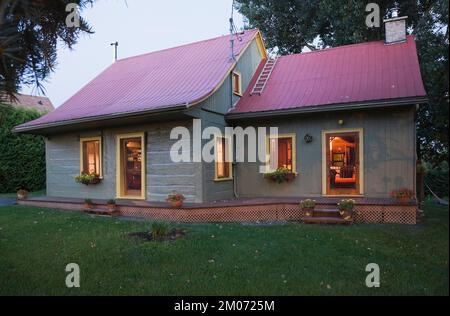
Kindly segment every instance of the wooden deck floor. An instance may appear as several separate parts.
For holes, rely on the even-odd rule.
[[[155,220],[164,220],[191,223],[234,222],[245,222],[304,221],[306,217],[304,212],[300,209],[299,204],[303,198],[255,198],[213,202],[209,203],[186,203],[180,208],[172,208],[168,202],[157,202],[122,200],[117,200],[117,209],[120,216],[147,218]],[[380,199],[356,198],[354,217],[355,222],[393,223],[416,224],[417,205],[415,203],[403,204],[391,199]],[[18,204],[64,210],[83,211],[84,199],[79,199],[55,197],[36,197],[18,201]],[[337,209],[338,198],[316,197],[316,210],[322,210]],[[94,208],[102,209],[106,208],[106,200],[97,200],[93,199]]]
[[[186,203],[180,208],[185,209],[191,209],[223,207],[251,206],[281,204],[287,204],[298,205],[303,200],[309,198],[315,200],[317,204],[328,205],[335,205],[343,198],[329,197],[305,197],[301,198],[279,197],[269,197],[267,198],[253,198],[229,200],[216,201],[204,203]],[[357,205],[378,205],[383,206],[406,205],[400,203],[394,199],[388,198],[366,198],[353,198]],[[170,207],[169,203],[165,202],[155,202],[136,200],[119,200],[116,201],[118,206],[128,206],[164,208]],[[58,203],[73,203],[75,204],[84,203],[84,199],[73,198],[53,197],[44,196],[42,197],[28,198],[27,201],[51,202]],[[106,204],[107,200],[97,199],[93,199],[93,204]],[[416,203],[409,203],[408,205],[416,205]]]

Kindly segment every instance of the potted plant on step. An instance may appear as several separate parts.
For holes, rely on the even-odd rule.
[[[94,185],[100,183],[101,179],[100,179],[99,175],[98,175],[94,173],[81,173],[80,175],[75,177],[75,181],[78,183],[80,183],[86,185]]]
[[[185,199],[184,195],[180,193],[175,193],[170,195],[169,195],[166,200],[166,201],[170,203],[173,208],[179,208],[182,206]]]
[[[29,191],[28,193],[28,190],[24,187],[22,186],[18,188],[17,193],[17,197],[20,201],[21,200],[27,199]]]
[[[307,200],[302,200],[300,204],[301,209],[305,212],[305,216],[307,217],[311,217],[313,216],[316,203],[316,201],[311,199],[305,199]]]
[[[353,218],[353,213],[355,201],[352,199],[344,199],[336,206],[338,206],[339,212],[343,219],[346,220],[351,221]]]
[[[415,195],[413,191],[407,188],[401,188],[397,190],[393,190],[391,193],[391,197],[395,199],[402,204],[407,204],[413,201]]]
[[[93,203],[91,199],[85,199],[84,202],[84,208],[89,210],[90,209],[94,208],[93,207]]]
[[[111,199],[107,201],[107,207],[110,212],[114,212],[116,209],[116,201],[113,199]]]

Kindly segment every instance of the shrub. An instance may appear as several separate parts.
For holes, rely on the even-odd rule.
[[[156,221],[151,224],[151,235],[154,240],[161,239],[168,236],[170,234],[171,230],[171,226],[169,223],[165,222],[160,222]]]
[[[39,118],[42,114],[37,111],[32,109],[18,108],[8,105],[0,104],[0,193],[16,192],[19,187],[24,188],[30,191],[37,191],[45,188],[46,179],[45,158],[45,142],[42,136],[12,133],[12,129],[16,126],[29,121]]]
[[[84,202],[86,205],[93,205],[93,201],[90,199],[85,199]]]
[[[449,168],[447,162],[443,162],[437,167],[427,166],[426,171],[425,179],[425,183],[429,186],[429,189],[425,186],[425,191],[427,195],[432,195],[429,190],[430,188],[439,198],[449,197]]]
[[[107,205],[116,205],[116,201],[113,199],[111,199],[107,201]]]

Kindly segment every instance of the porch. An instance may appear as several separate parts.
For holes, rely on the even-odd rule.
[[[252,222],[263,222],[292,221],[303,222],[306,216],[299,206],[300,201],[306,198],[253,198],[211,202],[207,203],[185,203],[182,207],[177,209],[171,208],[169,204],[164,202],[154,202],[131,200],[117,200],[116,213],[120,216],[188,223]],[[416,224],[417,204],[413,203],[403,204],[393,199],[367,198],[353,198],[356,202],[353,222],[376,223]],[[24,205],[74,211],[84,211],[84,200],[75,198],[43,197],[36,197],[18,201],[18,205]],[[328,197],[316,197],[316,210],[336,210],[340,198]],[[107,210],[106,200],[93,199],[93,203],[97,211]]]

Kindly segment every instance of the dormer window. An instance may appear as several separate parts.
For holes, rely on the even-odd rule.
[[[241,75],[239,72],[235,71],[233,71],[232,76],[233,94],[238,96],[242,96],[242,86]]]

